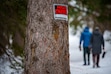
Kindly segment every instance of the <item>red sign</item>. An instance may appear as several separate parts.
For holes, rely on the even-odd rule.
[[[66,6],[64,6],[56,5],[55,8],[55,14],[62,14],[67,15],[67,10]]]
[[[62,20],[66,20],[67,22],[68,18],[68,6],[63,4],[54,4],[53,7],[54,15],[54,19]]]

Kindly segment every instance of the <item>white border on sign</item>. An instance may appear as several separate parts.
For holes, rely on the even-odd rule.
[[[53,4],[53,7],[54,19],[63,20],[69,21],[68,20],[68,6],[63,4]],[[57,5],[66,6],[67,11],[67,15],[57,14],[55,14],[55,6]]]

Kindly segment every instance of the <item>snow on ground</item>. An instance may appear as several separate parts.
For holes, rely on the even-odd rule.
[[[101,59],[103,58],[100,58],[100,68],[93,68],[92,65],[93,65],[92,60],[92,53],[90,57],[91,57],[90,62],[91,60],[91,65],[87,66],[83,66],[83,51],[79,51],[79,47],[78,49],[79,43],[79,36],[81,35],[75,35],[75,36],[71,34],[71,29],[69,29],[69,45],[70,59],[70,68],[71,74],[111,74],[111,44],[107,42],[105,42],[105,47],[107,54],[106,52],[105,58]],[[105,34],[105,38],[106,36],[107,35],[108,35],[109,32],[104,32],[107,33],[107,34]]]
[[[14,64],[16,64],[16,68],[16,69],[11,68],[11,64],[9,61],[9,57],[6,55],[5,54],[1,56],[0,57],[0,74],[22,74],[23,70],[19,65],[17,65],[13,59],[12,62]],[[10,57],[14,57],[13,58],[14,59],[18,62],[16,63],[22,64],[22,61],[20,60],[24,59],[19,56],[15,57],[14,55],[11,50],[9,48],[9,51],[12,52],[8,54],[11,54],[12,53],[12,55]],[[12,58],[10,59],[11,61]]]

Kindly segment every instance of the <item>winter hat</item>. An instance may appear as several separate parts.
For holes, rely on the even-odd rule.
[[[88,25],[87,27],[86,25],[85,29],[89,29]]]
[[[99,29],[99,27],[95,27],[95,30],[98,31]]]

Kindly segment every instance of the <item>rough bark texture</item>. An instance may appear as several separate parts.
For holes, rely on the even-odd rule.
[[[70,74],[69,59],[69,49],[68,32],[68,22],[66,21],[58,20],[54,20],[53,15],[53,5],[54,3],[59,4],[66,4],[67,6],[68,0],[29,0],[28,8],[27,25],[26,35],[25,46],[25,74]]]

